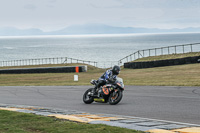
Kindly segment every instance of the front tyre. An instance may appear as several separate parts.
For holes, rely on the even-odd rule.
[[[109,104],[113,105],[117,104],[121,101],[122,97],[122,95],[123,95],[121,90],[119,89],[116,90],[110,94],[109,98],[108,99]]]
[[[94,98],[93,97],[88,95],[90,91],[91,93],[93,89],[94,88],[91,88],[89,89],[84,93],[83,98],[83,102],[86,104],[91,104],[94,100]]]

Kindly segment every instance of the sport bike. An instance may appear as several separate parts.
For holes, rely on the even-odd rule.
[[[96,89],[96,93],[95,93],[96,95],[92,94],[95,92],[93,92],[94,88],[91,88],[87,90],[86,91],[83,96],[83,102],[87,104],[90,104],[95,101],[96,102],[108,103],[106,102],[110,103],[108,104],[114,105],[120,102],[122,98],[124,89],[123,79],[118,77],[117,77],[115,81],[111,83],[106,83],[104,86],[100,86],[102,87]],[[90,83],[96,87],[98,83],[98,81],[96,80],[91,80],[91,82]]]

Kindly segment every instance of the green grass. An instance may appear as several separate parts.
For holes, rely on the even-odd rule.
[[[136,131],[128,129],[116,127],[109,126],[101,124],[89,124],[72,122],[49,117],[41,116],[32,114],[15,112],[9,111],[0,110],[0,132],[3,133],[95,133],[144,133],[140,131]]]
[[[143,85],[162,86],[200,86],[200,64],[188,64],[186,65],[168,66],[164,67],[160,67],[141,69],[123,69],[120,76],[123,78],[126,85]]]
[[[200,86],[200,64],[188,64],[186,65],[169,66],[163,67],[148,68],[142,69],[126,69],[122,68],[119,77],[122,77],[124,81],[125,85],[144,85],[167,86]],[[0,74],[0,86],[54,86],[77,85],[91,85],[90,83],[91,79],[97,79],[103,74],[105,70],[101,69],[91,66],[88,65],[88,72],[79,73],[78,72],[79,80],[78,82],[74,82],[74,75],[78,73],[53,73],[35,74]],[[45,67],[58,66],[62,66],[66,64],[62,64],[60,65],[44,65],[44,68]],[[70,65],[80,65],[78,64],[67,64]],[[43,67],[43,66],[35,66],[38,67]],[[33,66],[28,66],[31,67],[35,67]]]
[[[0,85],[3,86],[46,86],[51,85],[49,86],[58,85],[89,85],[91,80],[92,79],[96,79],[106,70],[98,68],[97,68],[93,66],[87,65],[88,66],[88,70],[87,72],[77,73],[51,73],[33,74],[0,74]],[[26,66],[10,67],[6,67],[1,69],[6,69],[11,68],[9,69],[16,68],[25,68],[42,67],[46,67],[65,66],[69,66],[86,65],[84,64],[58,64],[54,65],[46,65],[30,66]],[[74,75],[79,75],[79,80],[78,82],[74,82]]]
[[[191,53],[177,54],[171,54],[167,55],[153,56],[141,58],[134,61],[132,62],[139,62],[150,61],[161,60],[174,59],[188,57],[196,56],[200,56],[200,52],[189,52]]]
[[[0,69],[10,69],[25,68],[33,68],[48,67],[55,67],[70,66],[76,66],[87,65],[87,66],[89,70],[88,72],[96,72],[100,71],[100,72],[104,70],[90,65],[85,64],[73,63],[69,63],[67,64],[51,64],[37,65],[22,66],[14,66],[0,67]]]

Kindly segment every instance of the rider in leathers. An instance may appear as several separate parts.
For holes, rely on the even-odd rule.
[[[99,88],[104,85],[108,82],[112,83],[115,82],[116,79],[118,74],[120,73],[120,67],[116,65],[111,69],[107,70],[98,80],[98,83],[96,87],[95,87],[93,92],[94,92],[95,95],[96,93],[96,89]]]

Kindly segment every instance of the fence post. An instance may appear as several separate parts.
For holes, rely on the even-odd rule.
[[[134,61],[136,59],[135,54],[134,52]]]
[[[170,54],[170,51],[168,46],[168,54]]]
[[[66,56],[65,58],[66,64],[68,59]]]
[[[175,55],[176,53],[176,45],[175,47]]]
[[[191,53],[193,51],[192,48],[192,44],[190,44],[191,48]]]
[[[184,50],[184,44],[183,47],[183,53],[185,53]]]
[[[139,50],[138,53],[138,58],[140,58],[139,55]]]
[[[149,48],[149,57],[150,55],[151,50]]]
[[[61,65],[63,61],[63,57],[61,57],[61,61],[60,63]]]
[[[143,51],[143,58],[144,56],[144,49]]]

